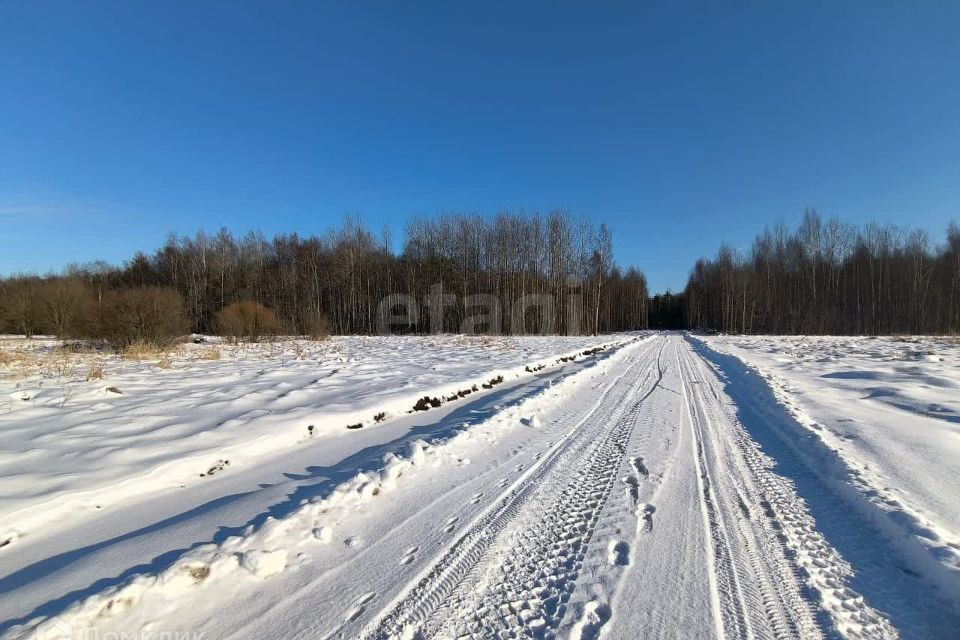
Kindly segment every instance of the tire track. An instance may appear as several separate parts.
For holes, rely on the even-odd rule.
[[[499,630],[511,635],[541,635],[561,620],[596,522],[617,479],[639,408],[663,378],[660,358],[666,341],[660,340],[656,359],[644,357],[655,342],[635,355],[636,362],[608,387],[592,410],[461,535],[431,567],[360,636],[367,639],[444,636],[487,637]],[[600,435],[584,426],[605,428]]]
[[[739,423],[724,415],[719,381],[708,363],[688,349],[688,361],[707,387],[711,388],[714,401],[701,391],[701,401],[708,425],[730,425],[725,429],[711,429],[715,451],[728,451],[727,466],[736,469],[738,484],[734,486],[742,497],[741,501],[753,506],[753,510],[737,522],[745,545],[755,547],[747,555],[751,571],[757,582],[755,603],[760,603],[775,637],[821,637],[825,634],[817,618],[815,601],[833,618],[834,629],[844,636],[890,640],[899,636],[888,621],[845,584],[850,568],[840,555],[820,534],[804,503],[790,482],[772,471],[774,461],[764,453]]]
[[[789,553],[779,520],[766,492],[775,487],[777,477],[763,464],[760,452],[741,426],[724,416],[715,377],[688,348],[678,358],[694,439],[698,467],[702,480],[702,496],[712,550],[719,632],[725,637],[774,639],[822,637],[814,606],[804,595],[800,568]],[[776,495],[777,504],[783,504],[782,495]]]
[[[707,466],[703,442],[703,436],[694,413],[694,406],[691,400],[692,390],[688,389],[688,376],[684,375],[679,348],[676,354],[678,371],[681,379],[682,396],[693,435],[692,442],[694,449],[701,498],[701,505],[706,523],[708,538],[711,542],[709,558],[712,568],[710,574],[712,598],[718,637],[752,638],[747,623],[747,615],[739,579],[734,568],[726,529],[714,497],[714,489]]]

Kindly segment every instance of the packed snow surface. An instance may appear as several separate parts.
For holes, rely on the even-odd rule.
[[[6,339],[0,382],[10,405],[1,413],[0,638],[165,637],[192,632],[206,638],[835,638],[955,638],[959,620],[956,563],[957,425],[948,418],[959,407],[944,383],[958,379],[954,346],[857,339],[695,337],[675,333],[568,338],[338,338],[325,343],[291,341],[257,345],[191,344],[176,354],[139,361],[90,354],[64,355],[54,341]],[[870,394],[878,379],[829,374],[900,371],[884,383],[895,395]],[[912,349],[908,376],[893,357]]]

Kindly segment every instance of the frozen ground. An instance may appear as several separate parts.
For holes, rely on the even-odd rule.
[[[813,409],[829,413],[811,394],[797,396],[798,379],[779,378],[752,359],[764,353],[747,340],[644,335],[585,338],[467,339],[463,338],[341,339],[328,344],[292,343],[240,348],[222,346],[219,360],[198,360],[206,345],[194,345],[162,366],[107,359],[105,380],[65,382],[64,365],[32,364],[25,355],[9,365],[4,391],[11,408],[2,414],[3,523],[9,542],[0,549],[0,637],[91,638],[87,632],[204,633],[206,638],[451,638],[455,637],[666,638],[955,637],[960,624],[951,557],[957,487],[946,475],[933,485],[902,468],[900,474],[932,494],[890,504],[896,484],[857,450],[835,451]],[[476,385],[478,390],[425,412],[407,412],[420,397],[452,397]],[[924,356],[915,366],[943,366],[938,378],[954,376],[956,364]],[[839,402],[845,419],[873,420],[853,404]],[[809,339],[804,355],[827,343]],[[950,410],[949,392],[934,402]],[[820,393],[837,383],[810,383]],[[884,402],[881,411],[904,411]]]

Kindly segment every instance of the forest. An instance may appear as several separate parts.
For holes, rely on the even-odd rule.
[[[591,333],[646,328],[648,297],[646,278],[636,267],[622,268],[613,262],[612,236],[607,226],[559,210],[548,214],[502,213],[492,216],[454,214],[413,218],[407,223],[400,251],[394,251],[389,229],[374,233],[353,217],[322,235],[278,235],[270,239],[255,231],[238,238],[225,229],[213,235],[201,232],[191,237],[172,236],[152,255],[138,253],[119,268],[101,262],[70,266],[61,273],[48,275],[18,274],[0,280],[0,331],[27,335],[44,334],[78,338],[100,338],[122,345],[136,340],[157,341],[181,333],[231,333],[230,324],[257,322],[254,332],[296,335],[369,334],[384,330],[383,316],[391,317],[390,330],[397,332],[554,333]]]
[[[925,231],[873,224],[858,227],[808,211],[795,229],[781,223],[761,232],[747,252],[722,244],[714,258],[696,260],[683,292],[649,295],[644,274],[636,267],[623,268],[614,263],[612,234],[607,226],[559,210],[548,214],[500,213],[494,216],[451,214],[409,219],[398,251],[387,228],[375,233],[354,217],[321,235],[283,234],[269,239],[257,231],[235,238],[228,230],[185,237],[172,235],[154,254],[137,253],[121,267],[99,262],[70,266],[57,275],[16,274],[0,280],[0,332],[102,339],[121,346],[134,341],[158,342],[192,332],[256,337],[261,334],[303,335],[452,332],[496,334],[585,334],[624,330],[697,328],[732,333],[793,334],[955,334],[960,332],[960,227],[951,223],[943,243],[935,243]]]
[[[693,267],[683,294],[687,326],[732,333],[877,335],[890,334],[956,334],[960,329],[960,227],[951,222],[943,244],[934,244],[926,232],[872,223],[859,228],[834,218],[823,220],[815,210],[808,210],[795,230],[781,223],[758,234],[748,252],[738,252],[728,245],[722,245],[713,259],[699,259]]]

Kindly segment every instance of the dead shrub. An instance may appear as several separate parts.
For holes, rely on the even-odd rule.
[[[279,324],[273,311],[259,303],[252,301],[241,301],[232,304],[217,312],[215,324],[220,334],[238,340],[244,339],[254,342],[258,341],[262,335],[278,332]]]
[[[96,337],[103,338],[114,348],[133,357],[155,356],[165,347],[170,345],[187,331],[189,324],[184,313],[182,296],[173,289],[156,287],[141,287],[113,291],[104,296],[95,330]]]
[[[86,375],[86,381],[99,380],[105,378],[105,368],[102,362],[91,362]]]
[[[42,311],[39,299],[39,288],[42,282],[38,276],[22,275],[8,279],[3,282],[2,295],[0,295],[0,326],[4,332],[9,331],[22,334],[29,339],[40,328]]]
[[[40,373],[42,377],[59,378],[72,376],[74,370],[75,364],[73,359],[63,354],[54,352],[46,356],[40,358]]]
[[[59,278],[45,281],[38,291],[38,300],[44,323],[44,329],[62,338],[83,335],[88,329],[94,304],[94,300],[91,290],[78,278]]]
[[[306,334],[309,339],[315,341],[321,341],[326,340],[330,337],[332,330],[332,326],[326,315],[320,314],[312,316],[307,322],[306,327]]]

